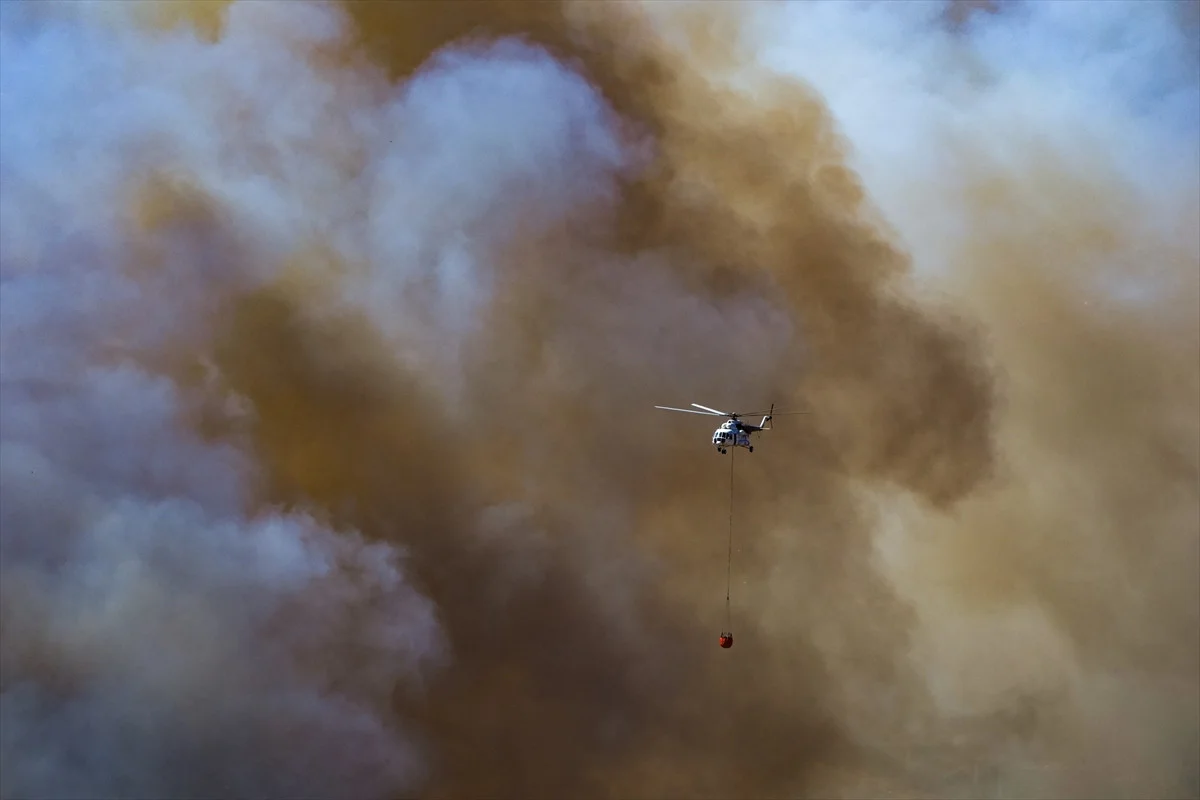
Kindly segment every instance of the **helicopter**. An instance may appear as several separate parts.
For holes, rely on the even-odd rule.
[[[696,410],[659,406],[655,406],[656,409],[712,416],[728,417],[727,421],[714,431],[711,441],[721,455],[726,454],[729,447],[745,447],[751,454],[755,451],[750,439],[752,433],[770,429],[774,414],[774,404],[772,404],[769,411],[762,415],[762,419],[758,426],[742,422],[740,418],[744,416],[757,416],[762,412],[748,413],[735,413],[725,412],[694,403],[693,407],[701,410]],[[802,414],[807,412],[778,412],[792,414]]]

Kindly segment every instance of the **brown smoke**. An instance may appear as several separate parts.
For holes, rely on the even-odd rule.
[[[320,303],[320,287],[282,285],[238,303],[215,361],[258,411],[257,446],[269,480],[265,501],[317,504],[342,524],[413,548],[419,586],[434,598],[448,631],[454,661],[421,701],[399,701],[430,742],[437,766],[428,796],[749,796],[802,791],[816,761],[850,757],[834,717],[837,684],[804,634],[822,615],[811,604],[856,605],[869,619],[836,613],[855,683],[893,692],[907,680],[890,662],[905,640],[908,617],[868,565],[869,526],[843,482],[848,477],[892,480],[943,506],[970,491],[990,468],[990,388],[968,331],[890,295],[887,282],[904,274],[907,259],[860,212],[864,192],[846,168],[827,111],[811,91],[779,80],[765,106],[719,91],[692,65],[639,30],[636,20],[602,17],[587,27],[595,47],[572,46],[564,10],[545,4],[403,4],[350,4],[369,49],[401,78],[424,63],[436,47],[464,35],[521,33],[577,60],[636,129],[659,133],[651,179],[626,187],[626,204],[492,254],[501,279],[480,339],[468,346],[466,422],[452,429],[362,324],[350,319],[314,320],[303,309]],[[787,426],[761,464],[746,461],[739,479],[740,574],[762,582],[767,564],[793,564],[792,617],[774,631],[739,613],[739,650],[710,653],[721,617],[718,604],[725,497],[721,472],[700,468],[691,444],[707,433],[677,419],[639,421],[655,399],[693,396],[810,406],[813,420]],[[736,341],[751,332],[730,321],[705,331],[685,316],[662,316],[687,287],[716,308],[758,296],[762,309],[799,323],[785,341]],[[518,500],[541,511],[511,525],[545,528],[546,543],[529,553],[526,533],[501,530],[498,545],[481,544],[462,511],[478,503]],[[699,13],[693,42],[709,60],[731,59]],[[794,525],[810,543],[749,543],[778,524]],[[679,326],[674,350],[656,352],[655,323]],[[495,587],[531,560],[539,575],[514,589]],[[638,553],[658,558],[658,574],[637,577]]]
[[[362,55],[397,83],[413,76],[447,43],[520,35],[577,67],[619,114],[631,145],[649,139],[647,169],[620,183],[615,201],[583,204],[552,226],[521,222],[488,253],[497,283],[461,353],[406,363],[373,317],[343,299],[368,268],[300,243],[280,277],[214,300],[211,342],[172,343],[165,370],[196,384],[198,351],[254,413],[236,426],[201,413],[196,428],[212,439],[247,437],[257,466],[253,511],[305,509],[332,527],[407,548],[414,586],[433,601],[448,644],[447,662],[420,689],[401,679],[386,704],[420,739],[431,762],[423,798],[962,796],[977,778],[952,774],[969,763],[1008,780],[1009,791],[1047,795],[1196,795],[1196,675],[1199,671],[1200,393],[1194,207],[1167,234],[1146,233],[1119,177],[1053,170],[1034,156],[1001,169],[965,145],[927,191],[974,224],[939,251],[961,266],[935,303],[914,286],[912,258],[869,199],[825,102],[815,89],[756,66],[731,5],[642,12],[622,3],[345,2]],[[1137,252],[1179,291],[1154,314],[1080,293],[1094,262],[1111,251]],[[706,421],[651,409],[695,401],[724,408],[810,410],[810,416],[780,416],[752,454],[714,455]],[[207,202],[181,204],[176,218],[145,221],[142,233],[176,223],[202,238],[219,238],[228,271],[254,274]],[[721,651],[730,458],[735,462],[733,650]],[[505,196],[505,220],[537,217],[538,186],[516,186]],[[334,644],[312,666],[338,675],[361,654]],[[449,409],[427,373],[462,379],[463,407]],[[1048,777],[1027,778],[1013,766],[1042,759],[1068,764]],[[740,93],[723,82],[741,69],[756,90]],[[983,222],[997,214],[1015,222],[1003,230]],[[658,33],[665,19],[682,41]],[[1116,725],[1099,744],[1090,732]]]

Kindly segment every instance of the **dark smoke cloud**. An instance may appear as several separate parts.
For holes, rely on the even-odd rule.
[[[1170,6],[819,4],[350,3],[346,5],[248,3],[7,5],[0,17],[0,347],[3,596],[0,793],[6,796],[252,795],[510,797],[1193,796],[1200,792],[1200,492],[1200,204],[1195,27]],[[691,402],[812,409],[811,416],[780,417],[752,456],[736,456],[734,650],[721,651],[729,463],[708,450],[705,422],[651,410]]]

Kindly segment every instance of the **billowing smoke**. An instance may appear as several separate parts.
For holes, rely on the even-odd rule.
[[[243,3],[4,4],[0,12],[0,794],[6,797],[289,796],[354,797],[1200,796],[1200,64],[1196,4],[644,3]],[[810,409],[760,436],[754,454],[715,455],[706,420],[652,410],[693,401],[735,410]],[[734,482],[733,650],[716,648],[724,607],[731,462]]]

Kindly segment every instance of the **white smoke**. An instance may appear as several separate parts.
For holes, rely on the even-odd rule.
[[[418,787],[425,773],[418,741],[386,710],[396,681],[419,690],[422,673],[445,657],[434,607],[405,583],[403,551],[327,527],[301,511],[246,512],[260,473],[243,433],[258,411],[222,388],[222,378],[204,358],[217,316],[234,298],[281,275],[293,255],[319,246],[352,269],[326,306],[360,307],[392,339],[397,361],[436,366],[429,379],[455,389],[454,340],[474,330],[476,309],[487,298],[489,247],[560,224],[573,206],[604,200],[628,158],[606,109],[585,81],[537,49],[516,43],[445,53],[406,86],[390,86],[377,70],[345,55],[344,18],[329,6],[248,2],[231,5],[221,39],[209,44],[185,30],[151,32],[130,6],[6,4],[0,20],[0,235],[2,536],[4,621],[0,795],[9,796],[377,796]],[[202,439],[195,422],[215,413],[228,435]],[[205,376],[185,381],[177,361],[191,351]],[[434,280],[433,304],[420,291]]]
[[[418,686],[424,662],[441,657],[441,636],[432,605],[406,584],[402,551],[323,526],[302,512],[245,512],[258,469],[237,440],[204,441],[187,422],[212,401],[245,415],[212,381],[191,387],[153,369],[164,348],[200,347],[220,298],[264,280],[307,231],[306,219],[334,217],[344,197],[328,158],[329,138],[374,112],[353,80],[336,87],[310,67],[311,52],[339,32],[329,9],[247,3],[231,10],[229,35],[214,46],[185,35],[151,35],[102,15],[108,8],[6,6],[0,29],[0,175],[0,341],[0,433],[0,589],[4,612],[0,793],[7,797],[282,795],[367,797],[419,785],[425,767],[402,721],[381,715],[397,679]],[[187,222],[139,240],[132,205],[139,178],[162,176],[207,201],[218,219]],[[170,216],[171,191],[152,197],[142,214]]]
[[[1200,66],[1195,39],[1174,3],[1014,3],[950,26],[940,4],[830,3],[762,10],[751,30],[767,67],[812,83],[831,107],[874,206],[912,259],[922,303],[951,303],[984,327],[1005,401],[996,433],[1004,455],[1000,475],[949,515],[933,515],[901,496],[878,492],[880,570],[914,608],[919,618],[909,655],[943,722],[970,724],[1024,714],[1030,719],[993,734],[969,757],[996,770],[981,791],[1071,795],[1194,796],[1200,785],[1195,753],[1200,744],[1200,583],[1200,451]],[[905,753],[895,737],[910,717],[859,731],[864,741]]]
[[[557,271],[543,249],[526,265],[516,243],[549,240],[617,200],[616,179],[642,165],[646,152],[581,76],[535,47],[511,41],[444,50],[401,86],[351,50],[344,17],[321,3],[234,2],[214,43],[183,29],[148,31],[132,4],[4,3],[0,10],[0,796],[291,795],[369,797],[419,790],[430,770],[422,734],[386,710],[397,684],[418,694],[427,676],[455,658],[436,606],[408,584],[405,550],[330,524],[322,508],[262,508],[252,501],[264,475],[247,433],[259,410],[228,390],[206,355],[220,318],[235,299],[286,274],[296,260],[328,257],[340,279],[306,297],[305,314],[358,310],[387,338],[389,361],[409,367],[449,402],[465,388],[459,344],[480,331],[497,283],[525,278],[564,320],[543,353],[544,380],[571,397],[634,400],[669,377],[673,391],[749,392],[770,382],[761,365],[780,367],[795,323],[762,297],[716,307],[687,293],[660,253],[595,257],[587,269]],[[950,304],[984,329],[1005,401],[995,434],[1004,460],[994,482],[948,513],[933,513],[902,493],[859,487],[876,514],[877,571],[916,614],[910,639],[890,638],[868,608],[818,608],[800,581],[806,555],[841,551],[785,524],[753,545],[776,566],[747,591],[764,640],[811,643],[829,671],[837,723],[863,751],[899,760],[919,737],[946,759],[979,758],[1012,790],[1031,794],[1195,794],[1197,784],[1197,451],[1200,256],[1197,51],[1167,4],[1016,4],[948,26],[942,3],[826,3],[742,5],[745,63],[696,67],[770,108],[766,81],[781,74],[812,84],[829,107],[881,224],[914,262],[916,303]],[[629,525],[626,498],[610,496],[640,470],[608,436],[547,409],[524,465],[571,488],[544,501],[577,527],[581,582],[606,605],[606,636],[637,635],[629,584],[649,582],[632,541],[611,534]],[[483,596],[498,620],[510,599],[553,572],[553,547],[517,501],[481,518],[478,547],[494,570]],[[625,651],[631,683],[668,684],[656,641]],[[681,587],[712,566],[688,516],[679,515],[695,563],[669,565]],[[764,654],[765,693],[789,684],[799,645]],[[464,404],[535,403],[539,390],[514,368],[511,387]],[[961,788],[920,756],[900,784]],[[851,664],[864,652],[916,677],[919,690]],[[657,23],[670,32],[684,4],[649,4]],[[798,489],[769,514],[823,501]],[[855,784],[841,775],[806,785],[833,794]],[[620,689],[628,676],[598,659],[596,671]],[[569,760],[543,785],[575,786]],[[1055,767],[1032,778],[1022,769],[1035,760]],[[783,716],[804,700],[762,706]]]

